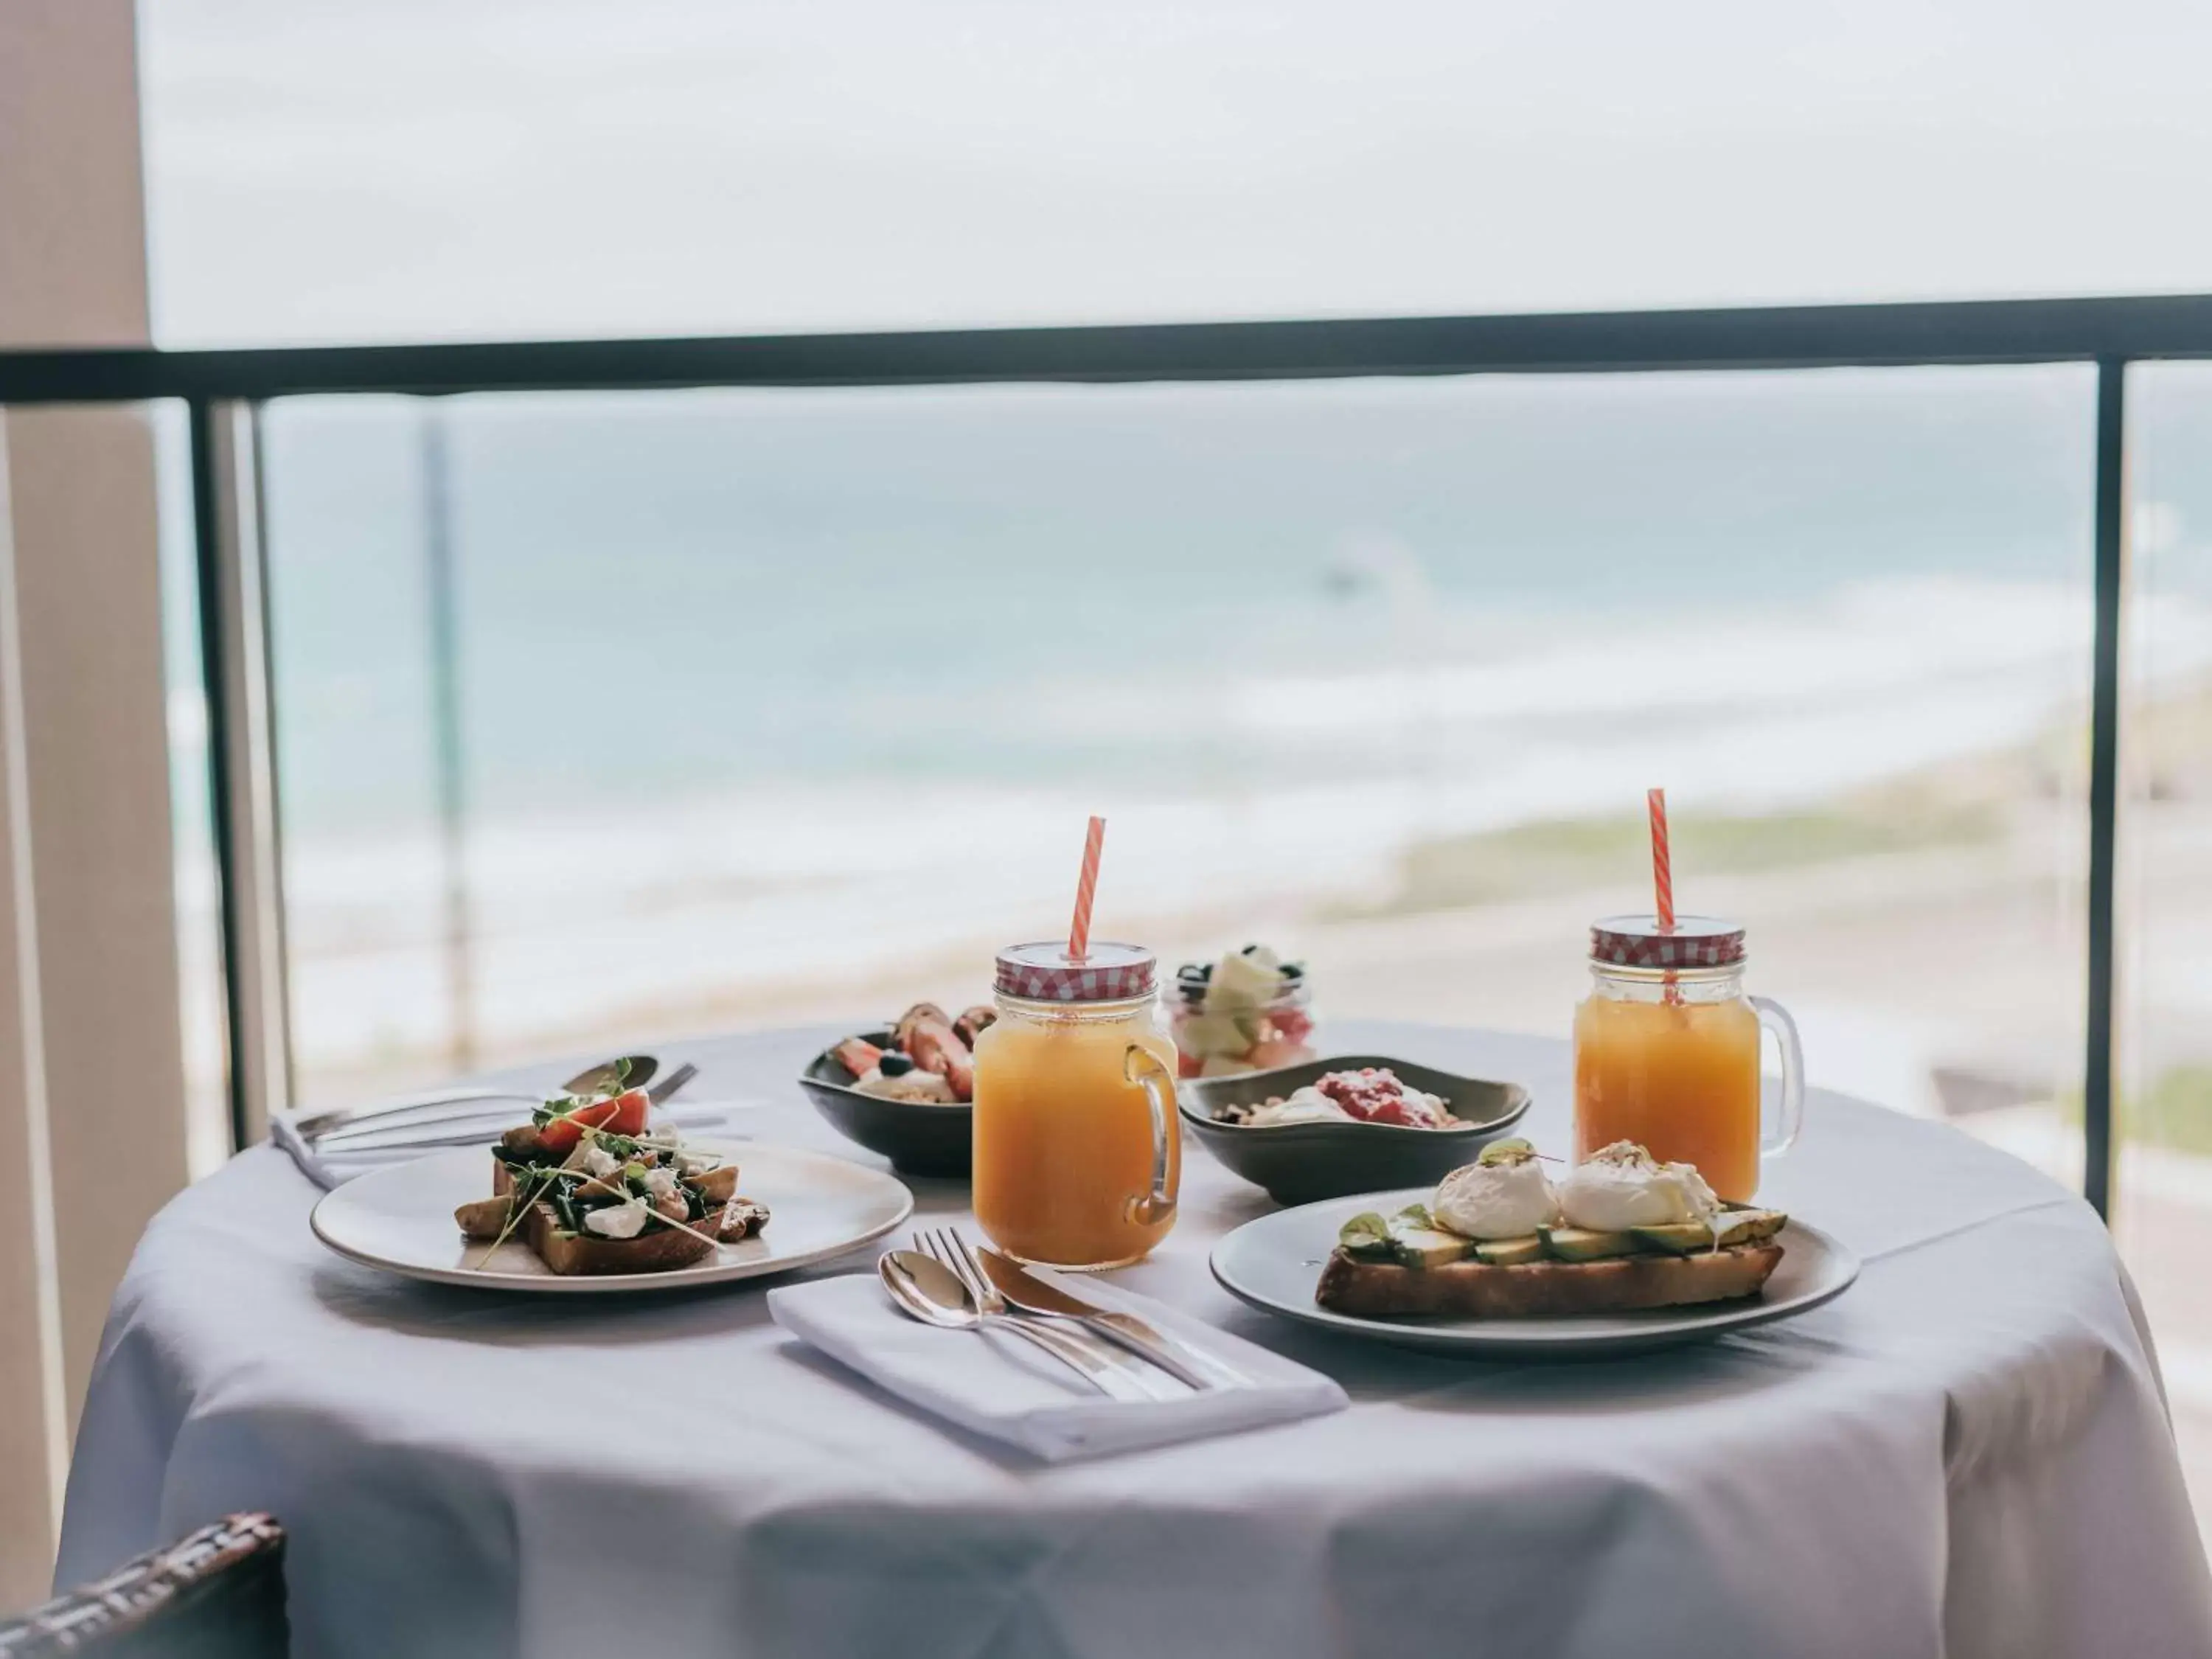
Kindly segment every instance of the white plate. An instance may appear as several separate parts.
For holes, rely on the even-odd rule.
[[[1427,1316],[1390,1318],[1355,1317],[1323,1309],[1314,1299],[1318,1278],[1345,1221],[1366,1210],[1389,1214],[1410,1203],[1428,1201],[1433,1189],[1410,1188],[1326,1200],[1266,1215],[1235,1230],[1217,1243],[1210,1260],[1214,1276],[1231,1293],[1261,1310],[1352,1336],[1425,1350],[1493,1358],[1605,1358],[1670,1346],[1800,1315],[1840,1295],[1856,1278],[1860,1265],[1855,1255],[1824,1231],[1792,1218],[1779,1238],[1785,1254],[1759,1297],[1740,1301],[1597,1316],[1478,1320]]]
[[[526,1244],[509,1239],[477,1266],[487,1247],[462,1238],[453,1213],[460,1203],[491,1195],[491,1158],[486,1147],[460,1148],[366,1174],[327,1193],[313,1211],[310,1225],[324,1244],[358,1262],[418,1279],[507,1291],[562,1293],[605,1293],[701,1286],[787,1271],[843,1254],[890,1232],[910,1214],[914,1199],[906,1187],[890,1176],[828,1154],[755,1142],[720,1145],[705,1138],[693,1144],[729,1158],[739,1165],[738,1193],[768,1205],[771,1218],[761,1234],[718,1249],[713,1256],[690,1267],[647,1274],[555,1275]]]

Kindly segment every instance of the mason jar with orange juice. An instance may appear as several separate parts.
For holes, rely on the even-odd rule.
[[[1176,1049],[1157,1012],[1154,953],[1138,945],[1098,941],[1076,957],[1061,942],[1016,945],[999,953],[995,982],[998,1020],[978,1036],[974,1057],[972,1202],[980,1228],[1002,1252],[1026,1261],[1082,1271],[1124,1266],[1141,1259],[1164,1237],[1175,1222],[1182,1149],[1175,1106]]]
[[[1762,1158],[1778,1155],[1796,1140],[1802,1118],[1802,1055],[1794,1020],[1778,1003],[1743,993],[1746,934],[1739,925],[1711,918],[1680,915],[1664,927],[1656,916],[1615,916],[1595,923],[1590,943],[1591,992],[1577,1011],[1574,1030],[1576,1160],[1617,1140],[1639,1142],[1660,1162],[1690,1162],[1724,1201],[1750,1203],[1758,1188]],[[1782,1082],[1774,1133],[1762,1133],[1761,1051],[1763,1029],[1774,1030],[1782,1053]]]

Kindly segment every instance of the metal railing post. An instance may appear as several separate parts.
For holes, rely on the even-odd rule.
[[[263,1137],[269,1115],[290,1102],[291,1060],[274,737],[267,641],[268,618],[257,421],[252,405],[239,400],[194,400],[189,404],[195,532],[216,863],[220,891],[229,1108],[234,1147],[242,1148]]]
[[[2094,510],[2094,609],[2089,802],[2087,1035],[2084,1080],[2084,1195],[2109,1220],[2112,1205],[2115,1079],[2117,843],[2119,803],[2119,760],[2123,632],[2127,584],[2127,499],[2124,359],[2098,360]]]
[[[467,772],[463,706],[459,580],[455,560],[449,435],[441,402],[434,398],[425,404],[422,430],[423,521],[441,890],[442,930],[448,981],[451,1062],[458,1071],[471,1070],[478,1060],[474,944],[468,863]]]

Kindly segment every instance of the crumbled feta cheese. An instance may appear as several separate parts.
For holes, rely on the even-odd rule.
[[[633,1198],[624,1203],[586,1212],[583,1218],[585,1230],[610,1238],[626,1239],[636,1237],[645,1226],[651,1211],[642,1199]]]
[[[593,1144],[587,1146],[585,1152],[584,1166],[587,1173],[597,1178],[610,1179],[618,1176],[623,1168],[622,1161],[599,1146]]]

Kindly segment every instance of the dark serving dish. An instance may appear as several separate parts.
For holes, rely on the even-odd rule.
[[[1276,1069],[1208,1079],[1184,1079],[1176,1084],[1179,1113],[1198,1139],[1235,1174],[1263,1188],[1279,1203],[1293,1205],[1370,1190],[1433,1184],[1453,1170],[1473,1161],[1484,1146],[1507,1134],[1529,1109],[1530,1092],[1518,1084],[1464,1078],[1414,1062],[1377,1055],[1339,1055]],[[1328,1073],[1386,1066],[1409,1087],[1442,1097],[1462,1124],[1442,1130],[1354,1121],[1298,1123],[1252,1128],[1216,1121],[1213,1114],[1227,1105],[1259,1105],[1272,1097],[1285,1097]]]
[[[824,1050],[805,1066],[799,1081],[817,1110],[838,1132],[863,1146],[887,1157],[899,1172],[920,1176],[966,1177],[971,1168],[971,1107],[966,1103],[945,1104],[902,1102],[863,1093],[851,1085],[851,1075],[830,1050]],[[895,1048],[894,1033],[885,1027],[854,1034],[880,1048]]]

